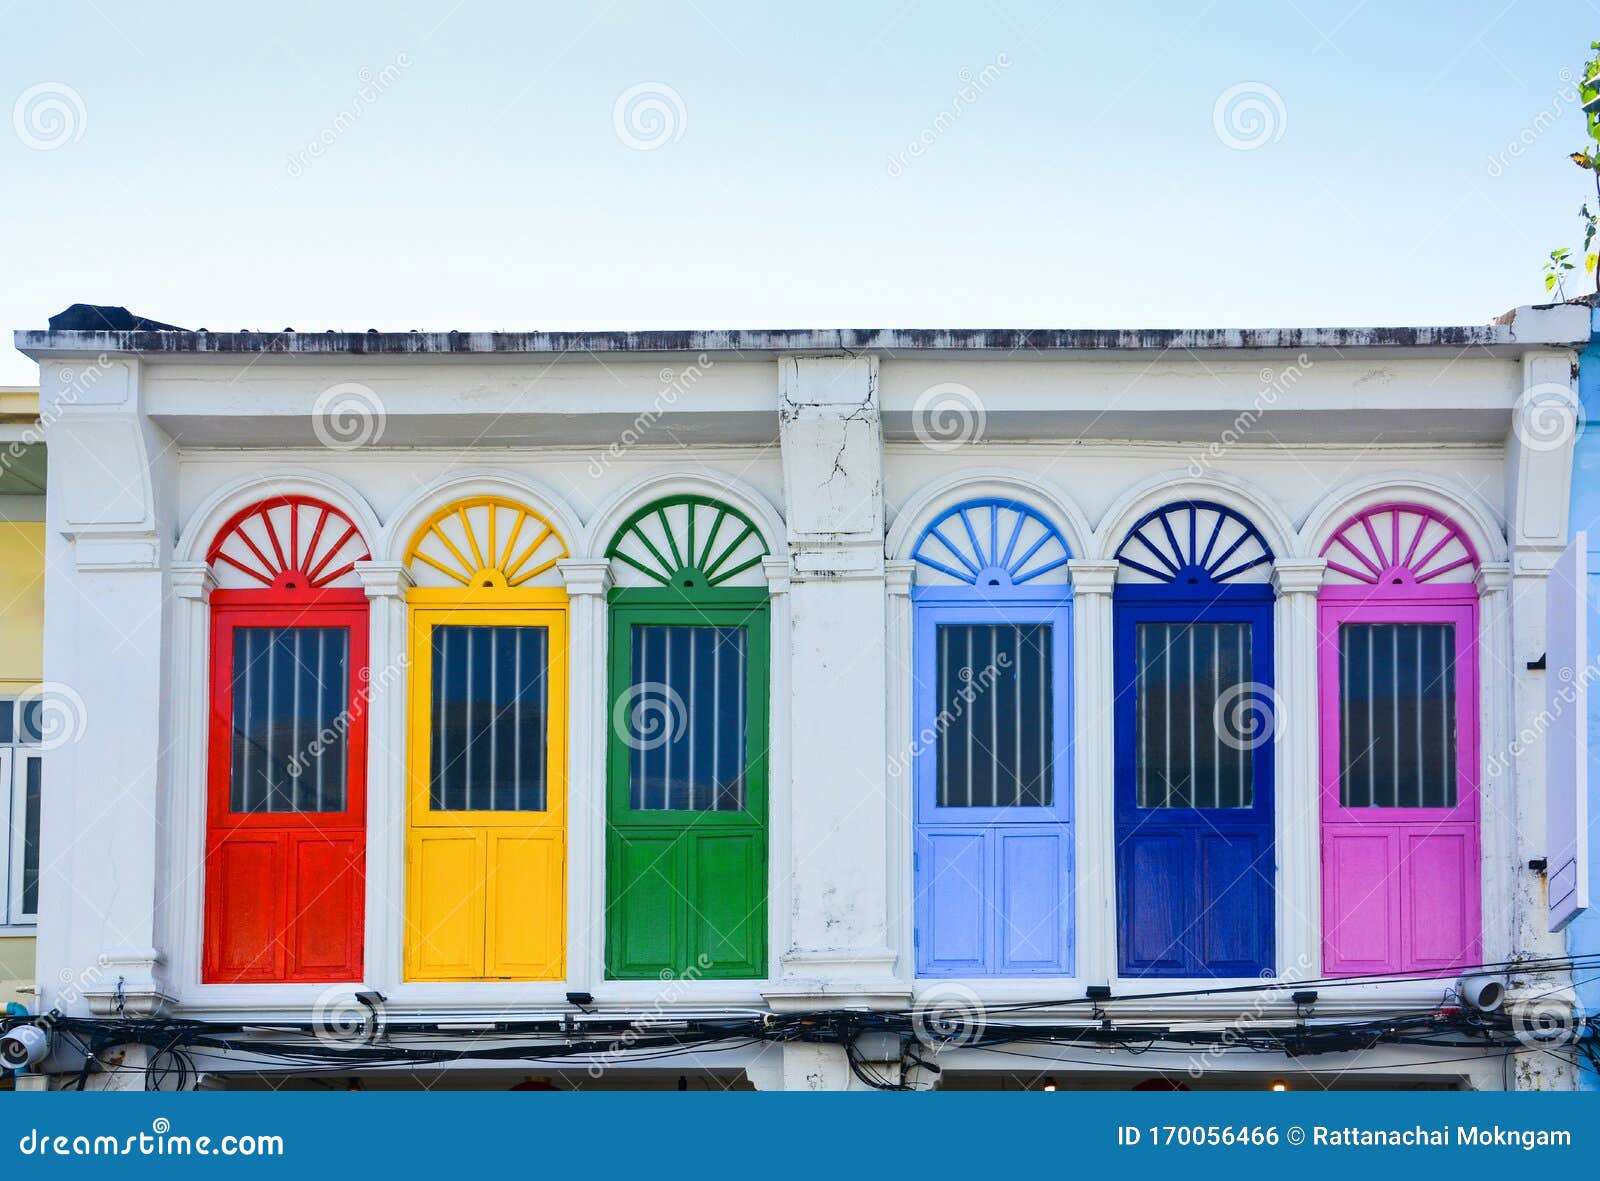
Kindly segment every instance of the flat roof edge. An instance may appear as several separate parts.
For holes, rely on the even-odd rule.
[[[1517,310],[1493,324],[1462,326],[1167,329],[814,329],[605,332],[343,332],[66,331],[26,330],[15,332],[16,348],[32,358],[61,353],[109,353],[165,355],[295,355],[398,356],[713,353],[757,354],[920,353],[1015,353],[1410,348],[1500,348],[1519,346],[1579,347],[1589,341],[1589,308],[1562,306]]]

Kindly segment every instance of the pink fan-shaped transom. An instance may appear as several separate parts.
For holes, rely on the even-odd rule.
[[[1413,503],[1386,503],[1369,508],[1347,519],[1324,546],[1321,554],[1327,561],[1327,580],[1330,584],[1365,585],[1378,589],[1411,588],[1433,584],[1469,583],[1474,579],[1479,560],[1474,547],[1460,527],[1449,517],[1437,510]]]
[[[219,532],[207,555],[221,587],[233,589],[317,590],[337,585],[359,586],[353,564],[370,556],[359,530],[346,514],[324,501],[296,494],[262,500],[236,514]]]

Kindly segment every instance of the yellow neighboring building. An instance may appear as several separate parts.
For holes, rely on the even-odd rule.
[[[21,697],[41,680],[44,597],[44,517],[45,459],[36,389],[0,386],[0,816],[7,818],[5,846],[0,851],[0,1004],[18,1000],[32,1009],[33,995],[19,991],[35,982],[34,934],[37,907],[38,827],[42,767],[34,718]]]

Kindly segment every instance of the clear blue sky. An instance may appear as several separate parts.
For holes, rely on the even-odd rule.
[[[784,7],[716,0],[548,5],[489,2],[204,4],[0,3],[0,383],[33,381],[34,367],[9,347],[9,335],[76,301],[114,303],[191,328],[391,329],[886,326],[1199,326],[1476,322],[1541,297],[1540,260],[1554,245],[1575,245],[1587,177],[1565,159],[1583,132],[1566,84],[1600,34],[1600,6],[1547,0],[1416,3],[1298,0],[1270,3],[812,2]],[[1234,125],[1218,96],[1248,82]],[[654,84],[638,107],[617,101],[639,84]],[[290,163],[327,129],[326,152]],[[357,100],[363,68],[375,78],[368,105]],[[1527,130],[1532,146],[1491,166]],[[903,153],[927,131],[932,139],[919,159]],[[975,79],[963,104],[961,70]]]

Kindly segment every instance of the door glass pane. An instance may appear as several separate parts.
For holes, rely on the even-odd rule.
[[[38,908],[38,887],[40,852],[40,831],[42,759],[37,756],[24,758],[23,860],[22,873],[21,910],[25,916],[36,916]]]
[[[545,811],[547,801],[548,628],[509,626],[435,626],[432,637],[433,720],[430,767],[430,808],[435,811]]]
[[[629,748],[629,807],[645,811],[743,811],[746,799],[747,715],[747,636],[743,626],[634,625],[632,629],[631,685],[613,709],[613,726]]]
[[[1453,624],[1342,624],[1340,631],[1341,806],[1347,807],[1452,807],[1457,803],[1455,652]]]
[[[1252,691],[1241,689],[1250,683],[1252,664],[1252,632],[1249,623],[1155,623],[1138,623],[1135,636],[1137,735],[1136,747],[1136,801],[1139,808],[1247,808],[1253,804],[1254,749],[1271,729],[1258,712],[1263,703]]]
[[[930,722],[937,736],[937,806],[942,807],[1044,807],[1053,804],[1053,729],[1052,632],[1049,624],[1011,625],[939,625],[936,630],[936,717]]]
[[[238,628],[234,630],[230,807],[235,813],[340,812],[346,809],[347,777],[346,731],[349,721],[348,629],[293,627],[289,628]]]

